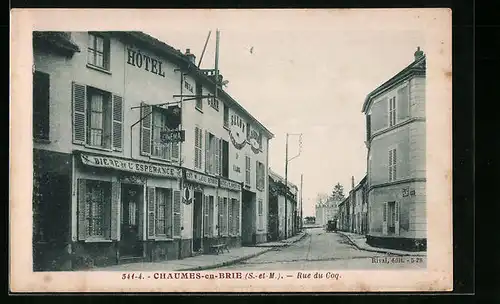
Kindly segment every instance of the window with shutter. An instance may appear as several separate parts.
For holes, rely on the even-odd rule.
[[[164,143],[161,139],[161,132],[170,130],[167,126],[167,115],[164,109],[155,107],[153,108],[152,127],[152,150],[151,155],[162,159],[169,160],[171,159],[171,151],[172,143]]]
[[[399,89],[397,93],[397,116],[398,121],[402,121],[408,118],[409,116],[409,87],[410,86],[406,85],[405,86]]]
[[[173,212],[172,199],[172,189],[164,188],[156,188],[156,228],[155,235],[157,236],[171,238],[172,236],[172,216]]]
[[[202,97],[201,97],[203,93],[202,85],[201,84],[197,82],[195,86],[196,86],[196,100],[195,107],[200,110],[204,109],[203,108],[203,104]]]
[[[49,140],[50,116],[50,110],[49,112],[50,104],[50,78],[49,74],[43,73],[35,70],[33,77],[33,138],[40,139]]]
[[[91,87],[87,87],[87,95],[88,101],[87,112],[87,144],[91,146],[110,149],[112,144],[112,109],[111,94],[107,92]]]
[[[111,207],[112,203],[111,192],[111,183],[107,182],[92,180],[87,180],[79,179],[79,191],[78,195],[79,207],[79,226],[78,228],[80,240],[97,239],[110,239],[112,231],[111,228],[112,220]],[[115,223],[118,219],[114,219]]]
[[[112,128],[113,144],[113,148],[118,151],[122,151],[123,147],[123,98],[117,95],[113,95],[113,105],[112,103],[113,111],[113,124]]]
[[[227,235],[228,233],[228,202],[227,204],[228,199],[225,197],[223,198],[222,213],[223,213],[222,216],[223,221],[222,222],[222,231],[223,235]]]
[[[248,185],[252,184],[251,183],[251,161],[249,156],[245,156],[246,165],[245,166],[246,173],[245,178],[245,183]]]
[[[389,99],[389,126],[392,126],[396,124],[396,97],[394,96]]]
[[[151,155],[151,140],[152,116],[151,118],[152,111],[152,107],[141,101],[141,120],[142,118],[140,131],[141,137],[140,141],[141,149],[141,155]]]
[[[389,181],[395,181],[397,176],[396,173],[397,173],[396,168],[397,160],[396,149],[390,149],[389,152],[389,159],[388,163],[389,163],[388,167],[389,175]]]
[[[195,128],[195,161],[194,159],[195,164],[196,165],[194,165],[196,169],[201,169],[202,167],[202,141],[202,131],[200,128],[196,127]]]

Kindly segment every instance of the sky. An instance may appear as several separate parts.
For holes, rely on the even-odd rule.
[[[366,173],[365,118],[361,111],[364,100],[369,93],[413,61],[415,51],[419,45],[425,53],[424,35],[420,31],[379,29],[370,22],[363,26],[340,28],[336,26],[324,26],[329,20],[325,19],[321,27],[310,26],[311,22],[304,22],[303,26],[268,28],[263,26],[233,27],[229,24],[218,24],[220,31],[219,56],[219,71],[229,82],[225,90],[276,136],[270,141],[269,154],[269,167],[284,177],[286,133],[302,133],[302,149],[299,156],[288,163],[288,179],[300,188],[301,173],[303,176],[303,216],[315,215],[315,200],[318,193],[330,193],[337,182],[343,184],[346,193],[351,187],[351,175],[357,184]],[[157,28],[145,31],[149,34],[184,52],[188,47],[198,63],[209,31],[211,35],[200,68],[214,68],[216,27],[200,26],[187,29]],[[298,136],[289,136],[289,158],[299,154]]]

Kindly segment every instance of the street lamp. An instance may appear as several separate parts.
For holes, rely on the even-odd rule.
[[[288,217],[287,216],[287,204],[288,182],[287,178],[288,170],[288,162],[300,156],[301,151],[302,147],[302,133],[297,133],[293,134],[291,133],[287,133],[286,136],[286,141],[285,162],[285,212],[285,220],[284,227],[285,239],[288,237],[287,230]],[[289,159],[288,158],[288,142],[289,136],[299,136],[299,153],[295,156]]]

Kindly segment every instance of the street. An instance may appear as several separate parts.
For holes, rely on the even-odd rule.
[[[253,270],[315,270],[338,269],[354,270],[369,269],[387,269],[402,268],[411,269],[418,268],[422,269],[426,267],[426,256],[418,257],[418,262],[412,261],[410,257],[402,257],[402,261],[398,260],[397,256],[369,251],[359,250],[351,244],[347,238],[339,234],[331,232],[326,232],[321,228],[313,228],[307,230],[309,235],[298,242],[286,247],[276,249],[234,265],[218,268],[226,270],[240,270],[244,271]],[[384,258],[397,258],[388,263],[379,262]],[[373,258],[380,258],[378,263],[374,263]]]

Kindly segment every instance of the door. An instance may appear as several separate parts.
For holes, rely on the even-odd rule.
[[[203,233],[202,228],[202,200],[203,196],[201,191],[196,191],[194,192],[193,215],[193,251],[198,252],[202,247],[202,237]]]
[[[243,191],[242,212],[242,244],[246,245],[250,245],[255,244],[255,237],[254,230],[255,232],[256,209],[255,194],[247,191]]]
[[[389,202],[388,205],[388,224],[387,222],[388,228],[388,234],[395,234],[396,226],[395,228],[396,220],[396,203],[394,202]]]
[[[122,197],[121,216],[121,224],[120,255],[124,257],[142,257],[142,253],[143,249],[142,245],[140,231],[141,219],[141,209],[143,197],[143,186],[122,184],[122,192],[121,199]]]

